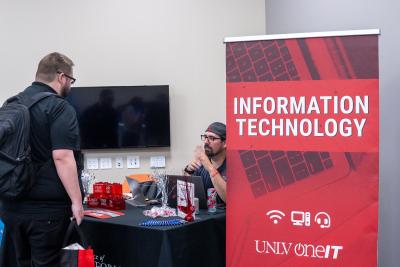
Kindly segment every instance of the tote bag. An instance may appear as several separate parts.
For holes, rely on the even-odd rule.
[[[94,260],[94,253],[92,249],[88,245],[83,233],[77,224],[75,220],[72,220],[68,228],[64,239],[60,257],[60,267],[95,267]],[[79,243],[84,249],[66,249],[64,248],[70,245],[69,243],[74,230],[78,235]]]

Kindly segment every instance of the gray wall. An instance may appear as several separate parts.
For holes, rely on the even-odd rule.
[[[380,83],[380,197],[379,224],[379,267],[400,267],[400,204],[400,159],[399,155],[400,147],[399,137],[400,133],[400,116],[398,115],[399,95],[397,91],[399,87],[399,54],[400,40],[399,21],[400,2],[388,0],[333,0],[329,1],[325,0],[318,1],[312,0],[266,0],[266,24],[267,34],[340,30],[351,30],[377,28],[381,29],[381,36],[379,37]]]
[[[92,157],[112,157],[134,155],[140,156],[141,169],[124,169],[99,170],[94,172],[98,179],[113,181],[122,181],[127,174],[149,172],[149,156],[162,155],[166,156],[168,173],[180,173],[182,169],[193,156],[194,146],[201,143],[200,136],[212,120],[225,121],[225,46],[223,42],[224,37],[231,36],[265,34],[265,0],[254,0],[250,6],[246,0],[204,0],[200,1],[186,0],[154,0],[150,1],[132,0],[72,0],[68,1],[52,0],[23,1],[7,0],[0,0],[0,102],[24,88],[33,80],[38,61],[47,53],[57,51],[64,53],[72,58],[76,64],[74,75],[77,79],[77,86],[170,84],[171,149],[135,149],[96,151],[85,151],[85,155]]]

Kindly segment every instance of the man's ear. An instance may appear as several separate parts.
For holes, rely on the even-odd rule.
[[[227,145],[226,144],[226,139],[225,141],[224,139],[223,144],[224,149],[226,149]]]
[[[65,74],[61,73],[59,74],[58,72],[56,75],[56,79],[54,80],[56,80],[61,83],[62,83],[63,75]]]

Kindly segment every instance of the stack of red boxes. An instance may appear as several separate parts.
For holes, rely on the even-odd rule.
[[[87,205],[92,208],[102,208],[114,210],[121,210],[125,209],[125,201],[122,195],[122,185],[118,183],[99,182],[94,184],[93,185],[93,194],[90,194],[87,199]]]

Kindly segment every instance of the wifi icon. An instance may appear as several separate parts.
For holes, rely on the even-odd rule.
[[[271,210],[266,213],[266,214],[270,219],[271,220],[272,220],[274,224],[278,224],[279,221],[283,219],[282,218],[286,215],[284,213],[278,210]]]

